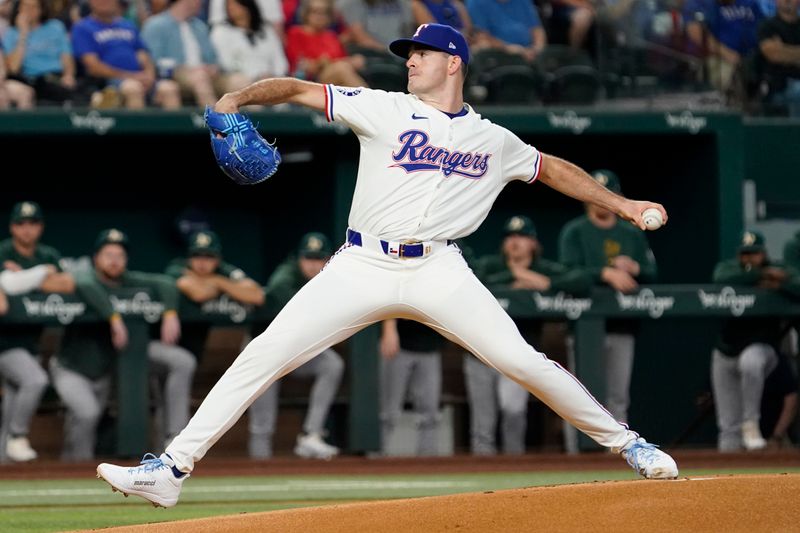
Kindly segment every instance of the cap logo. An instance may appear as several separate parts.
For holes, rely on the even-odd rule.
[[[320,251],[322,248],[323,243],[319,238],[311,236],[309,239],[306,246],[307,250],[315,252]]]
[[[756,240],[756,237],[754,233],[750,232],[745,232],[742,239],[743,245],[749,246],[754,244]]]
[[[124,240],[124,236],[119,230],[115,229],[110,229],[107,236],[107,241],[112,242],[120,242]]]
[[[448,44],[449,49],[455,49],[453,50],[457,49],[456,45],[453,44],[455,43],[449,42],[449,46]]]
[[[513,231],[517,231],[521,230],[524,226],[524,221],[519,217],[514,216],[510,221],[509,224],[509,230]]]
[[[428,27],[428,24],[421,24],[417,29],[413,37],[418,37],[423,30]]]
[[[211,238],[208,234],[204,233],[199,233],[195,239],[195,245],[199,247],[208,247],[211,243]]]
[[[25,202],[21,205],[20,212],[22,216],[31,216],[35,215],[36,211],[36,209],[34,205],[28,202]]]

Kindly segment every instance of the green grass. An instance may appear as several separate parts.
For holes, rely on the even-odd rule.
[[[155,509],[138,497],[123,498],[119,493],[113,493],[105,482],[97,479],[0,481],[0,530],[12,532],[51,532],[178,520],[230,514],[249,513],[357,501],[381,500],[519,488],[524,487],[609,480],[629,480],[637,478],[631,470],[613,471],[489,473],[471,474],[300,476],[268,477],[199,477],[188,480],[184,486],[179,506],[171,509]],[[689,470],[680,472],[682,476],[792,472],[799,473],[800,469],[777,469],[760,469]]]

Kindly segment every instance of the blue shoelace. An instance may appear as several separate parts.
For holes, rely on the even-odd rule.
[[[644,450],[643,458],[646,462],[650,462],[654,456],[654,451],[656,450],[657,446],[651,443],[642,443],[636,442],[626,451],[626,460],[628,464],[638,471],[640,470],[639,463],[639,451]]]
[[[141,471],[145,473],[150,472],[164,468],[170,468],[158,457],[157,457],[152,453],[146,453],[143,457],[138,467],[133,467],[129,469],[129,473],[137,473]]]

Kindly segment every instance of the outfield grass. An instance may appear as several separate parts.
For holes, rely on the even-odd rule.
[[[0,481],[0,532],[53,532],[185,519],[250,512],[257,512],[346,502],[394,499],[594,481],[636,479],[636,475],[630,470],[614,471],[546,472],[412,475],[368,475],[253,477],[222,477],[192,478],[185,483],[180,504],[172,509],[156,509],[137,497],[124,498],[99,479],[15,481]],[[777,469],[682,470],[681,476],[747,473],[800,472],[800,468]]]

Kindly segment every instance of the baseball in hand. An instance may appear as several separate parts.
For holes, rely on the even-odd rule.
[[[648,230],[657,230],[662,226],[663,222],[663,218],[661,213],[658,209],[654,208],[647,208],[642,214],[642,218],[645,225]]]

